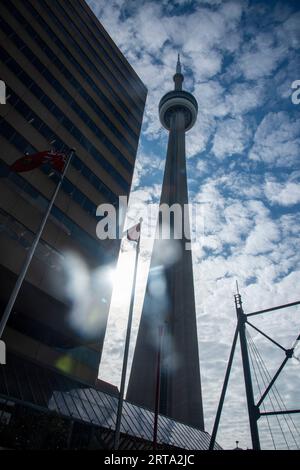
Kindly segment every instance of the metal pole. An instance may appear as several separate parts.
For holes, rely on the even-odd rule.
[[[289,350],[288,349],[287,354],[284,360],[280,366],[269,384],[259,400],[257,404],[257,407],[259,407],[262,403],[272,387],[279,375],[289,358],[291,358],[293,353],[293,350]]]
[[[164,330],[163,325],[159,325],[159,345],[157,357],[157,371],[156,382],[155,405],[154,422],[153,431],[153,450],[155,451],[157,447],[157,442],[158,420],[159,412],[160,398],[160,394],[161,372],[161,356],[162,342]]]
[[[117,413],[115,434],[114,445],[114,450],[118,450],[119,446],[120,438],[120,433],[121,421],[123,406],[125,385],[127,368],[130,339],[132,323],[133,312],[135,292],[136,280],[137,274],[138,258],[140,247],[141,229],[142,219],[140,219],[140,234],[137,242],[135,259],[134,274],[132,286],[130,305],[127,326],[124,355],[123,360],[121,379],[120,390],[118,402],[118,406]]]
[[[247,314],[247,317],[264,313],[273,311],[290,307],[299,305],[300,303],[300,301],[295,301],[297,302],[294,302],[278,306],[262,310],[253,312]]]
[[[247,345],[245,325],[247,317],[244,313],[242,307],[242,303],[240,293],[235,296],[235,302],[236,310],[238,321],[238,326],[240,341],[242,359],[245,385],[249,418],[250,429],[253,449],[254,450],[260,450],[260,443],[257,422],[260,416],[259,408],[255,405],[254,398],[252,383],[251,372],[248,351]]]
[[[73,148],[70,152],[62,174],[50,201],[46,212],[43,217],[39,228],[35,236],[35,238],[29,251],[26,258],[18,277],[17,281],[11,294],[0,323],[0,339],[8,321],[12,310],[18,295],[23,282],[25,278],[32,259],[34,255],[35,251],[40,239],[50,213],[58,193],[74,152]]]
[[[249,325],[258,332],[274,344],[281,349],[286,352],[287,352],[287,349],[282,346],[277,342],[269,336],[254,325],[248,321],[248,318],[246,321],[248,325]]]
[[[235,332],[232,345],[225,376],[221,394],[217,411],[213,428],[209,446],[209,450],[213,450],[214,448],[217,433],[220,419],[224,402],[228,384],[229,379],[232,365],[234,356],[235,350],[238,334],[238,327],[237,325]]]
[[[269,411],[263,412],[259,413],[263,416],[281,415],[286,414],[291,414],[300,413],[300,409],[293,409],[289,410],[283,410],[275,411],[267,412]]]

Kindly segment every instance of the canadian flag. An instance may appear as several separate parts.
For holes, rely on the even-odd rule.
[[[67,158],[65,153],[55,151],[51,150],[48,150],[29,155],[25,155],[17,160],[10,166],[10,170],[16,172],[23,172],[30,171],[46,163],[50,163],[55,170],[62,173]]]

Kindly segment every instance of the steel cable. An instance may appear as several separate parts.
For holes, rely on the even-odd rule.
[[[268,378],[263,368],[260,363],[259,356],[257,356],[256,348],[251,336],[249,332],[247,330],[247,335],[249,339],[249,342],[252,341],[253,348],[258,365],[259,363],[259,368],[258,368],[260,375],[262,381],[265,388],[267,388],[268,384]],[[289,450],[290,448],[284,432],[278,415],[275,415],[278,425],[284,439],[286,445]],[[268,397],[270,401],[271,405],[273,411],[276,411],[273,401],[273,400],[269,393]]]
[[[253,350],[253,347],[250,341],[248,341],[248,343],[250,347],[250,359],[252,367],[255,377],[257,386],[260,396],[262,395],[262,392],[257,375],[255,364],[259,367],[255,359],[255,354]],[[268,424],[269,433],[270,433],[274,449],[276,450],[277,449],[274,438],[271,428],[269,420],[269,418],[266,414],[267,426]],[[263,401],[262,405],[265,412],[266,410],[265,405]]]
[[[287,411],[287,409],[285,405],[282,397],[275,383],[274,383],[270,391],[272,392],[279,408],[282,411]],[[283,415],[283,417],[290,432],[295,444],[297,449],[299,449],[299,446],[291,429],[287,418],[288,417],[297,433],[300,437],[300,434],[294,422],[294,421],[290,415]],[[272,378],[259,351],[252,338],[251,337],[251,341],[253,342],[254,349],[255,349],[264,370],[269,383],[272,379]],[[277,397],[276,395],[277,392]]]

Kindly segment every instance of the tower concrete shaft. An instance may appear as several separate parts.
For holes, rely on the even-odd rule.
[[[195,427],[204,429],[199,361],[191,250],[186,248],[190,246],[190,233],[188,211],[184,211],[184,206],[188,204],[185,146],[185,132],[193,126],[197,115],[197,102],[192,95],[181,89],[183,79],[179,57],[174,78],[175,90],[166,94],[159,103],[160,119],[164,127],[169,130],[169,139],[160,205],[165,204],[169,207],[176,203],[182,209],[177,217],[171,213],[167,223],[171,239],[162,239],[157,236],[154,245],[144,302],[127,394],[127,399],[137,404],[155,410],[155,395],[158,363],[159,333],[161,326],[164,330],[161,353],[160,400],[159,409],[160,413]],[[180,222],[185,224],[185,230],[180,239],[176,239]],[[166,230],[166,221],[159,219],[157,235],[161,235],[162,221]]]

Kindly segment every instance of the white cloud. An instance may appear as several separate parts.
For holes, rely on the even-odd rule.
[[[225,105],[225,90],[223,86],[216,80],[209,80],[209,81],[197,83],[195,87],[194,93],[198,101],[200,114],[199,119],[201,120],[203,113],[212,117],[224,117],[227,113],[227,109]]]
[[[245,121],[241,118],[229,118],[222,121],[218,124],[216,132],[213,139],[212,153],[213,152],[217,158],[223,158],[227,156],[231,156],[235,154],[242,154],[248,144],[251,135],[251,131],[249,127]]]
[[[203,113],[199,115],[195,125],[187,134],[186,147],[186,154],[187,158],[195,157],[198,154],[206,149],[207,145],[216,125],[215,120],[207,114]]]
[[[274,32],[264,31],[260,31],[253,35],[250,41],[244,43],[241,53],[236,57],[236,68],[243,75],[246,80],[257,80],[271,75],[283,60],[285,60],[288,52],[288,46],[284,40],[284,43],[277,44]]]
[[[279,32],[280,36],[280,39],[286,42],[289,46],[289,47],[294,48],[296,49],[300,47],[300,34],[299,30],[300,20],[300,12],[295,12],[297,13],[292,13],[288,19],[283,23],[282,28],[282,34],[280,30]]]
[[[246,113],[264,104],[265,98],[264,88],[263,84],[243,83],[239,83],[232,86],[229,93],[226,94],[226,105],[231,115],[237,115]]]
[[[289,181],[285,183],[280,183],[273,181],[267,181],[265,185],[264,191],[266,196],[272,204],[276,204],[284,206],[291,206],[300,203],[300,184]]]
[[[253,52],[251,51],[247,52],[240,57],[239,62],[239,66],[244,76],[248,80],[256,80],[265,77],[270,76],[286,56],[286,50],[281,47],[276,48],[274,47],[262,47],[262,49]]]
[[[147,152],[143,150],[142,145],[139,150],[139,156],[136,161],[133,178],[132,184],[131,191],[135,190],[141,183],[142,178],[149,177],[153,176],[155,174],[158,178],[161,173],[161,179],[164,168],[164,159],[162,158],[162,154],[152,152],[154,151]],[[159,175],[156,174],[159,173]]]
[[[247,238],[245,246],[245,253],[255,255],[263,253],[269,252],[275,249],[275,243],[279,241],[280,237],[280,233],[277,226],[274,222],[269,221],[265,221],[257,225]]]
[[[300,136],[300,121],[292,118],[287,112],[281,111],[279,112],[271,112],[265,116],[257,128],[254,138],[254,144],[249,155],[250,159],[261,161],[278,166],[292,167],[299,164]]]

